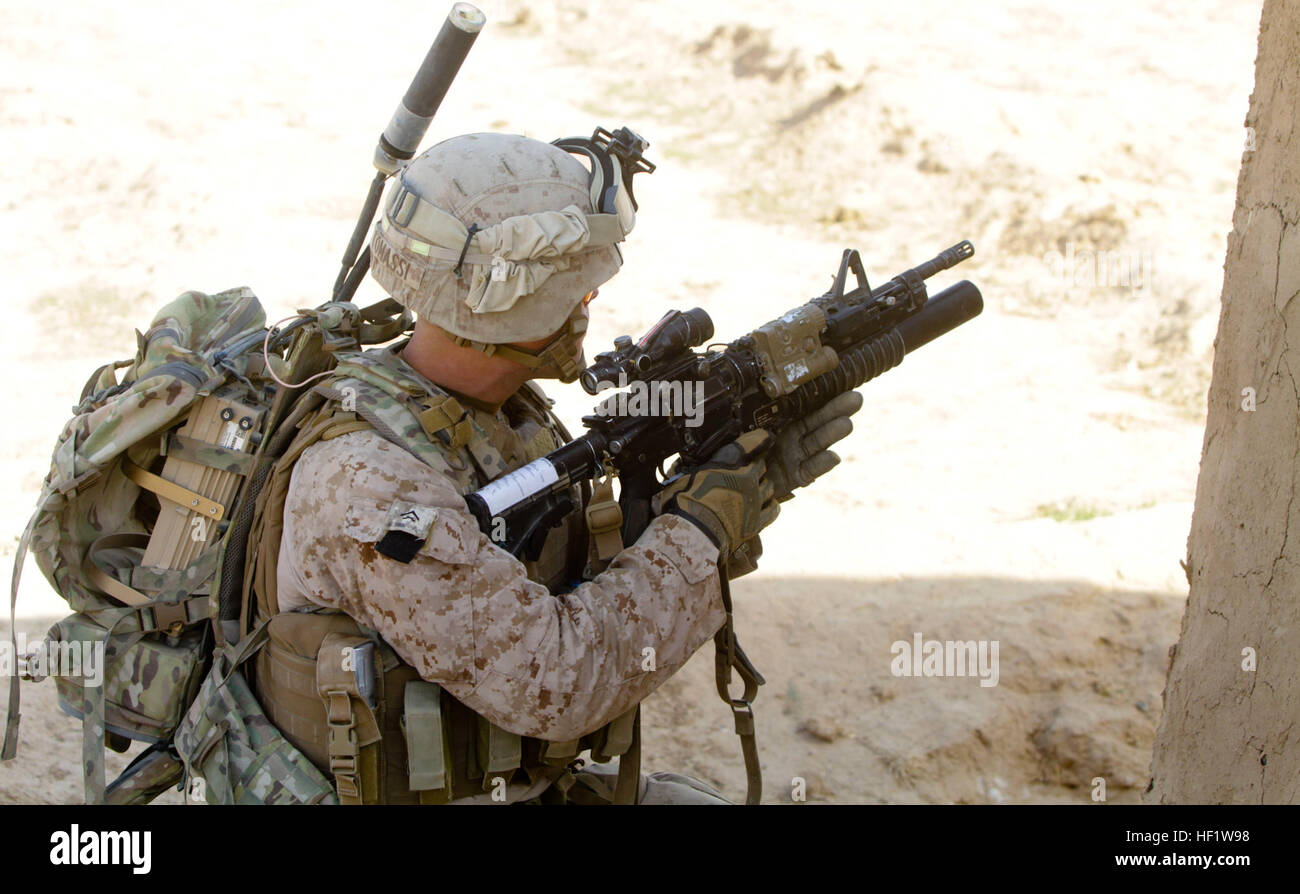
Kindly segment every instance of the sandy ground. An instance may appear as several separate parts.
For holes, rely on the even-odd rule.
[[[755,708],[770,802],[788,802],[802,778],[809,800],[841,802],[1090,802],[1094,778],[1105,778],[1109,801],[1135,801],[1145,783],[1166,669],[1187,592],[1182,568],[1203,428],[1205,392],[1259,19],[1258,1],[1205,3],[1192,15],[1175,2],[1101,2],[1074,12],[1054,4],[980,4],[960,17],[933,0],[867,8],[858,3],[482,3],[490,20],[426,139],[497,129],[548,139],[627,123],[650,138],[658,172],[635,183],[641,212],[621,276],[600,291],[589,345],[643,330],[668,307],[704,306],[728,339],[825,290],[843,247],[859,247],[875,282],[967,237],[978,255],[935,287],[969,277],[985,294],[985,314],[870,385],[841,469],[788,505],[768,537],[760,572],[735,584],[739,635],[768,681]],[[274,318],[324,301],[369,178],[373,142],[446,12],[441,4],[391,3],[386,21],[363,20],[349,3],[47,5],[17,0],[0,12],[0,121],[6,164],[0,168],[0,251],[12,313],[0,333],[9,421],[1,451],[3,556],[10,556],[46,471],[52,441],[91,368],[129,353],[153,311],[182,290],[252,286]],[[744,779],[729,714],[714,694],[709,648],[647,703],[646,767],[693,772],[740,799]],[[51,684],[25,687],[21,756],[0,769],[0,802],[65,802],[79,799],[79,724],[57,713]],[[917,633],[938,640],[998,640],[1001,660],[996,688],[973,679],[893,676],[891,644]],[[19,604],[21,627],[38,634],[62,608],[31,562]],[[576,386],[555,393],[574,423],[593,403]]]

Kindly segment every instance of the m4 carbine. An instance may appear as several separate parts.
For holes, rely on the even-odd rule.
[[[638,342],[621,336],[612,351],[601,353],[579,378],[584,390],[592,394],[627,385],[650,389],[652,415],[613,412],[620,402],[608,399],[583,421],[588,433],[465,497],[483,532],[513,554],[537,558],[550,529],[572,510],[572,486],[614,472],[621,481],[622,543],[633,544],[652,519],[651,501],[660,488],[664,462],[677,455],[684,466],[705,462],[719,447],[758,427],[775,433],[833,399],[900,364],[905,355],[977,316],[984,306],[977,286],[964,280],[929,298],[924,280],[973,256],[971,242],[965,240],[872,290],[857,250],[845,250],[831,290],[716,350],[696,350],[714,336],[714,325],[705,310],[670,311]],[[700,406],[667,408],[654,395],[701,394]],[[856,288],[845,291],[849,272],[856,278]]]

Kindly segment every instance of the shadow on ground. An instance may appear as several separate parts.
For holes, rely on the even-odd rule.
[[[767,803],[788,803],[802,795],[810,802],[859,803],[1091,802],[1101,778],[1109,802],[1137,802],[1146,783],[1151,747],[1161,708],[1169,648],[1176,640],[1186,595],[1109,589],[1071,580],[1019,580],[977,577],[882,580],[763,576],[762,572],[733,584],[738,638],[767,681],[754,705]],[[731,716],[715,691],[713,647],[710,643],[644,705],[644,770],[682,771],[706,780],[735,800],[743,800],[745,776]],[[38,685],[24,684],[22,741],[17,759],[0,767],[0,803],[77,803],[81,799],[80,722],[58,711],[51,680]],[[896,641],[911,642],[918,631],[924,640],[997,642],[997,686],[980,686],[980,676],[897,676],[891,671]],[[17,626],[31,638],[41,636],[53,618],[20,618]],[[134,755],[110,755],[109,779]],[[164,800],[179,804],[180,795],[171,791]]]

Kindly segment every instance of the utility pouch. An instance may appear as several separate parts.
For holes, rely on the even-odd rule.
[[[496,781],[504,778],[504,784],[509,784],[522,762],[522,738],[499,727],[480,715],[477,720],[476,739],[476,747],[478,762],[483,774],[483,790],[492,791],[494,787],[501,784]]]
[[[267,719],[238,666],[266,642],[265,627],[238,645],[234,654],[224,650],[216,651],[213,665],[196,698],[176,732],[175,747],[185,765],[187,777],[200,777],[204,782],[202,789],[209,804],[294,804],[337,803],[333,786]],[[193,793],[197,787],[190,782],[188,789]]]
[[[420,803],[427,804],[445,803],[448,799],[447,731],[443,722],[441,704],[441,686],[421,679],[406,682],[401,727],[405,739],[408,765],[408,784],[411,791],[418,793]]]
[[[604,763],[624,754],[631,748],[633,741],[638,705],[604,726],[589,737],[592,760],[598,763]]]
[[[90,676],[102,678],[104,730],[109,734],[150,743],[165,741],[177,727],[201,683],[206,664],[205,632],[200,624],[173,636],[160,633],[118,632],[109,638],[107,629],[86,614],[77,613],[64,618],[49,629],[45,648],[49,656],[57,658],[56,688],[59,705],[66,713],[82,718],[85,695],[84,681]],[[80,675],[68,675],[69,663],[74,670],[80,665]]]
[[[376,745],[382,738],[375,712],[363,691],[373,693],[373,662],[358,660],[363,656],[373,656],[373,642],[364,637],[332,632],[324,637],[316,660],[316,679],[317,691],[325,706],[328,729],[328,764],[341,804],[376,803],[380,794],[380,748]],[[367,675],[363,683],[359,677],[359,672]]]

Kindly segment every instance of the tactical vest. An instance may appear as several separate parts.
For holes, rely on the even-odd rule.
[[[245,632],[267,621],[269,639],[257,655],[251,674],[254,690],[269,719],[315,766],[334,779],[341,803],[442,803],[476,796],[488,801],[526,797],[560,798],[572,782],[572,762],[588,748],[594,761],[604,762],[633,749],[637,708],[588,735],[570,742],[549,742],[511,734],[469,709],[436,684],[424,680],[377,635],[341,612],[278,612],[276,572],[286,498],[293,464],[311,444],[361,430],[372,430],[452,480],[465,495],[570,440],[544,395],[528,383],[501,408],[511,423],[508,430],[486,412],[471,412],[457,399],[415,372],[398,354],[405,343],[343,356],[331,377],[309,395],[295,437],[259,494],[245,578]],[[590,575],[594,558],[583,510],[585,495],[575,488],[573,511],[552,531],[539,558],[525,563],[529,578],[560,594]]]

